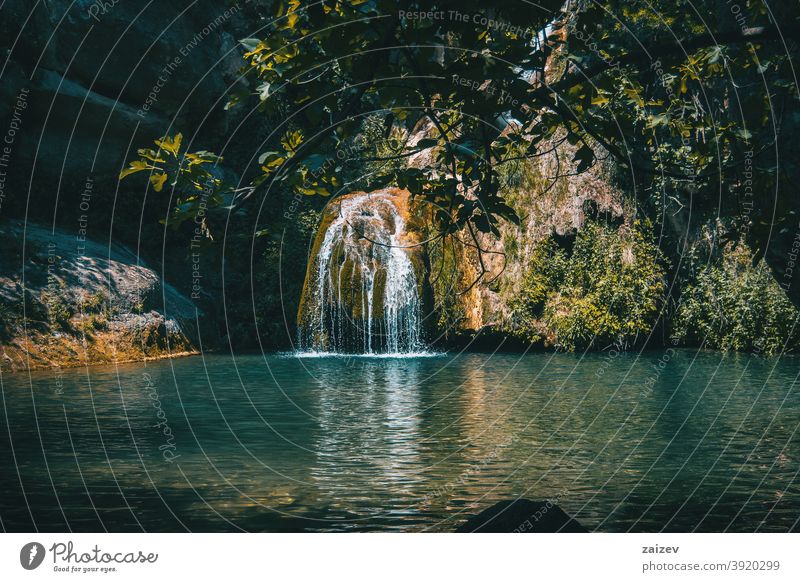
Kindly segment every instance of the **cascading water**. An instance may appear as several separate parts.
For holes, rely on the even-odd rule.
[[[420,286],[414,265],[407,247],[406,224],[398,204],[397,195],[389,191],[369,194],[361,193],[346,196],[337,201],[331,212],[336,213],[324,222],[316,244],[316,254],[311,257],[299,318],[301,349],[317,352],[380,354],[387,353],[411,353],[422,351]]]

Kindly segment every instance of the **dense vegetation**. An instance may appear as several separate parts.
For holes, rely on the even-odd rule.
[[[395,126],[413,127],[423,117],[435,126],[435,136],[411,149],[438,146],[431,167],[396,170],[382,177],[441,207],[436,219],[444,231],[497,232],[497,219],[517,219],[499,193],[498,168],[519,156],[534,157],[558,130],[567,130],[564,139],[579,146],[574,161],[579,173],[594,165],[598,150],[610,153],[639,177],[656,175],[695,180],[697,188],[740,179],[743,155],[755,149],[761,156],[776,139],[771,114],[797,98],[789,56],[780,44],[780,35],[763,2],[745,1],[740,9],[750,18],[742,25],[721,1],[661,4],[656,13],[628,2],[544,2],[521,12],[517,0],[495,2],[482,19],[466,13],[464,2],[446,1],[428,2],[369,0],[277,3],[274,22],[265,38],[245,40],[247,64],[242,73],[251,80],[250,89],[232,94],[230,107],[256,94],[265,113],[282,113],[286,119],[259,160],[261,173],[252,184],[265,190],[279,185],[301,194],[333,194],[342,183],[337,163],[329,163],[332,154],[356,139],[366,115],[381,114],[388,132]],[[183,163],[172,167],[159,153],[147,152],[127,172],[148,170],[156,190],[168,181],[190,205],[178,210],[185,213],[207,184],[200,164],[209,158],[205,152],[183,154]],[[752,169],[765,187],[781,178],[770,164],[759,164]],[[231,201],[215,191],[207,200],[213,205]],[[215,183],[235,199],[240,190]],[[171,154],[174,139],[160,144]],[[756,82],[767,77],[769,92]],[[783,25],[795,27],[797,15]],[[747,93],[734,89],[747,82]],[[658,200],[670,192],[654,192]]]
[[[522,286],[514,303],[513,331],[535,341],[540,339],[559,348],[570,350],[607,347],[612,344],[624,348],[643,343],[657,323],[664,297],[666,275],[663,256],[652,240],[648,225],[637,222],[630,226],[615,228],[590,222],[579,233],[570,252],[560,248],[552,238],[543,240],[532,252]]]
[[[721,259],[708,264],[683,291],[675,319],[673,334],[676,340],[689,345],[717,349],[747,351],[768,354],[796,351],[800,345],[800,311],[790,303],[762,260],[754,261],[752,251],[744,244],[726,246]]]
[[[271,4],[272,20],[261,37],[242,40],[245,51],[244,84],[230,93],[228,109],[249,106],[275,121],[255,167],[244,169],[250,183],[230,183],[220,169],[221,159],[207,151],[189,151],[177,135],[158,140],[155,149],[143,149],[122,176],[144,173],[155,191],[169,189],[178,201],[169,220],[175,225],[203,211],[203,236],[214,237],[213,210],[261,212],[264,203],[275,206],[273,214],[296,216],[297,208],[318,209],[322,203],[298,200],[336,195],[359,186],[398,185],[435,208],[430,221],[443,242],[431,252],[454,267],[460,255],[441,250],[461,244],[479,255],[477,281],[483,280],[487,235],[499,236],[504,225],[520,224],[520,212],[510,200],[503,180],[509,165],[538,158],[563,145],[574,154],[556,173],[567,177],[592,170],[604,157],[614,160],[619,182],[654,227],[641,222],[614,228],[591,225],[579,233],[571,250],[546,240],[533,252],[515,310],[518,333],[567,349],[639,344],[659,320],[669,279],[692,286],[681,303],[677,336],[695,342],[704,328],[690,331],[691,296],[711,283],[666,271],[680,256],[698,223],[723,216],[730,240],[741,238],[780,275],[785,268],[784,237],[791,235],[800,205],[791,177],[797,173],[797,156],[785,143],[800,119],[796,111],[798,96],[791,67],[797,48],[781,40],[798,28],[798,10],[753,0],[742,0],[735,11],[723,0],[660,3],[657,7],[625,0],[540,2],[520,10],[519,0],[500,0],[487,7],[448,0],[430,2],[374,0],[293,0]],[[269,229],[258,223],[251,231],[274,237],[260,248],[268,263],[274,259],[279,230],[288,226],[279,220]],[[457,308],[442,304],[439,326],[458,324]],[[756,335],[730,342],[728,332],[716,344],[749,349]],[[771,272],[759,262],[762,276],[751,281],[764,289]],[[794,281],[786,289],[797,305],[800,295]],[[404,162],[425,153],[425,166]],[[273,304],[262,311],[265,321],[275,317]],[[649,233],[660,229],[659,250]],[[438,278],[433,287],[455,288]],[[449,291],[440,294],[445,302],[455,300]]]

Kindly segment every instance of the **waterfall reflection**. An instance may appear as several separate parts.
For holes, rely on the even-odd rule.
[[[391,490],[392,503],[402,506],[414,493],[420,480],[420,437],[421,408],[419,388],[420,363],[412,359],[349,358],[347,366],[343,369],[342,358],[332,358],[320,362],[319,369],[315,369],[318,425],[314,449],[318,458],[309,475],[317,484],[322,495],[330,496],[331,503],[353,508],[353,504]]]

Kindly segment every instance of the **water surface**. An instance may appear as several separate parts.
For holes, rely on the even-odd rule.
[[[0,423],[0,519],[5,530],[108,531],[449,531],[497,501],[521,497],[553,500],[590,529],[604,531],[785,531],[796,528],[800,513],[799,360],[685,351],[656,351],[641,355],[461,354],[407,358],[254,356],[205,356],[132,365],[3,375]]]

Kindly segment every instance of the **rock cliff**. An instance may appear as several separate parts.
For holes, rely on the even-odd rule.
[[[197,349],[197,322],[202,315],[189,300],[128,249],[117,245],[93,241],[80,234],[52,229],[30,223],[10,222],[0,227],[1,250],[0,255],[0,367],[6,370],[97,364],[130,361],[192,353]]]

